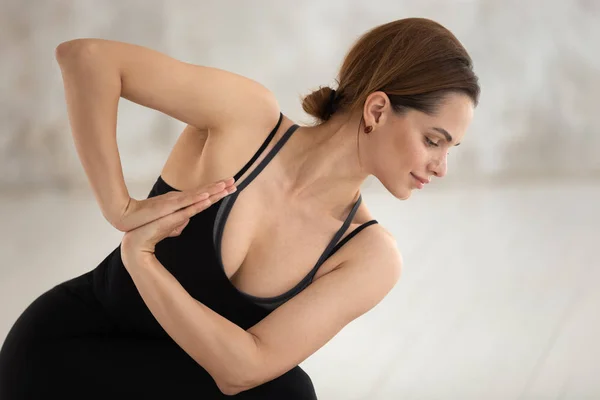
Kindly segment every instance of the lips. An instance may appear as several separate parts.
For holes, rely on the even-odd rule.
[[[417,180],[423,184],[423,185],[429,183],[429,179],[425,179],[418,176],[412,173],[410,174]]]

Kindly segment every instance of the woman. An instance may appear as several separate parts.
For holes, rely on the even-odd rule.
[[[480,95],[469,54],[446,28],[428,19],[413,18],[394,21],[370,30],[354,44],[340,70],[337,90],[324,86],[303,99],[303,108],[319,123],[300,127],[282,114],[272,93],[254,81],[222,70],[187,64],[141,46],[96,39],[73,40],[59,45],[56,54],[63,76],[69,117],[78,153],[104,217],[125,235],[120,245],[92,271],[54,287],[34,301],[13,325],[0,354],[0,396],[3,400],[60,396],[64,398],[218,398],[235,395],[240,398],[316,399],[311,379],[298,366],[350,322],[372,308],[391,290],[400,276],[401,258],[394,239],[373,217],[361,199],[360,186],[367,177],[374,174],[394,197],[404,200],[434,177],[445,176],[447,151],[462,140]],[[167,114],[187,124],[146,200],[131,199],[125,186],[116,143],[116,112],[120,96]]]

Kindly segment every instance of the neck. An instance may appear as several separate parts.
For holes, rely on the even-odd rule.
[[[291,197],[295,201],[309,202],[334,213],[343,213],[352,202],[357,200],[361,185],[369,175],[362,165],[358,149],[358,132],[359,120],[342,114],[334,116],[324,124],[314,127],[300,127],[293,136],[296,142],[294,146],[290,146],[288,169],[285,173],[290,180],[287,190]]]

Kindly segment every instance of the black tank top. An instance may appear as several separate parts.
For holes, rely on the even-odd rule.
[[[361,225],[340,241],[350,224],[362,200],[361,194],[355,203],[345,221],[330,241],[310,272],[293,288],[278,296],[267,298],[256,297],[240,291],[231,283],[224,270],[221,257],[221,241],[226,220],[238,196],[260,173],[279,151],[299,126],[292,125],[259,164],[238,186],[237,191],[213,204],[207,209],[192,217],[183,233],[177,237],[164,239],[155,246],[155,256],[189,293],[194,298],[221,315],[246,330],[267,316],[273,310],[299,293],[311,283],[319,267],[353,237],[363,229],[378,222],[373,219]],[[93,272],[95,293],[107,312],[124,332],[140,334],[155,337],[163,337],[167,335],[156,321],[143,301],[122,262],[119,246],[103,260]],[[236,183],[262,154],[275,135],[282,121],[284,115],[280,114],[278,123],[252,158],[235,176]],[[178,190],[168,185],[159,175],[148,197],[152,197]]]

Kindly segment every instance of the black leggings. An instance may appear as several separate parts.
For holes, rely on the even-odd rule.
[[[20,316],[10,331],[0,352],[0,400],[20,399],[71,398],[75,399],[156,398],[168,399],[191,397],[194,393],[196,398],[218,398],[222,397],[209,374],[171,340],[127,336],[119,334],[93,295],[89,273],[59,285],[41,295]]]
[[[232,398],[222,394],[209,374],[175,343],[170,337],[158,338],[146,337],[139,334],[126,334],[114,324],[94,295],[91,272],[56,286],[38,297],[19,317],[8,334],[0,352],[0,400],[33,399],[145,399],[211,399]],[[232,397],[244,399],[316,399],[314,388],[306,383],[311,380],[301,368],[295,368],[284,375],[256,388],[241,393]]]

